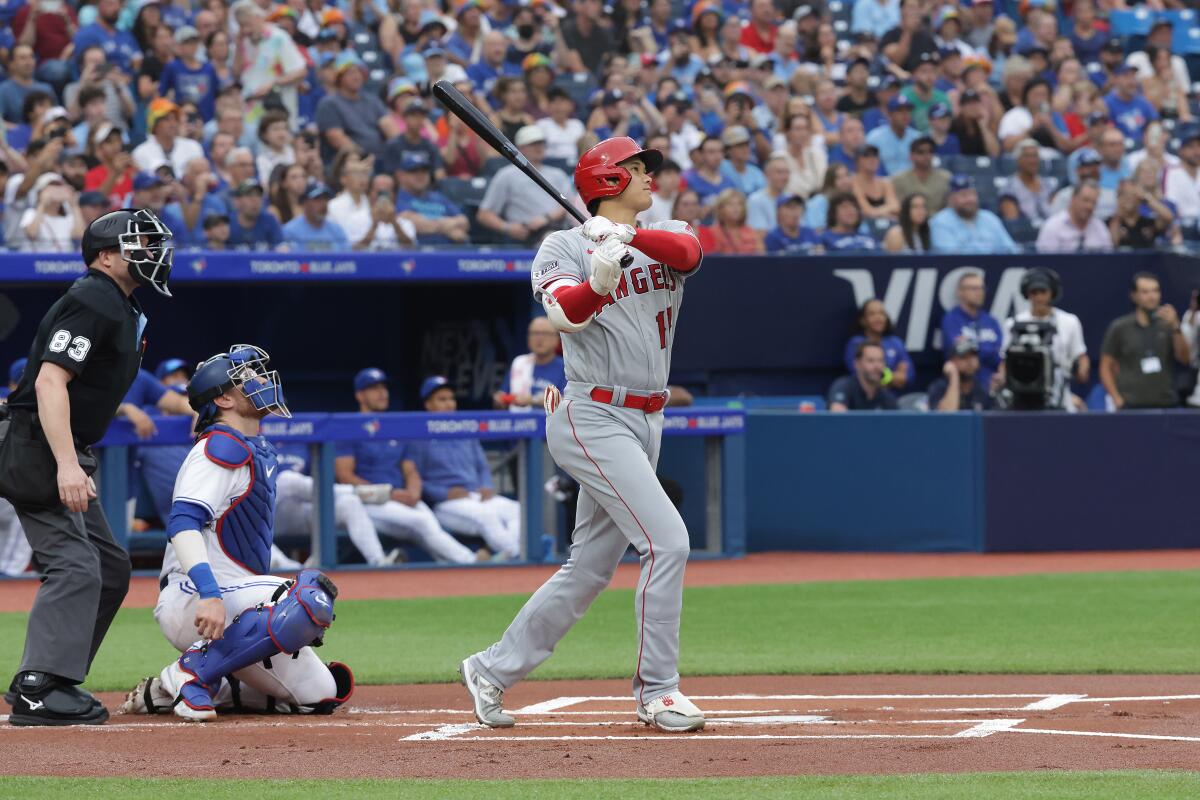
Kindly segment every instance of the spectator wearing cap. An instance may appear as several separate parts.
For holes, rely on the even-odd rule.
[[[1111,235],[1113,246],[1117,248],[1146,249],[1155,247],[1175,224],[1175,215],[1171,207],[1151,193],[1142,188],[1134,180],[1122,180],[1118,188],[1116,213],[1106,221]]]
[[[211,251],[224,251],[228,249],[231,230],[230,218],[222,212],[207,215],[202,223],[204,236],[203,249]]]
[[[1145,126],[1150,122],[1159,118],[1159,114],[1142,94],[1138,81],[1136,69],[1128,64],[1122,64],[1113,71],[1113,88],[1104,98],[1105,105],[1114,124],[1126,137],[1133,140],[1135,144],[1140,144]]]
[[[879,103],[868,83],[871,72],[871,61],[862,57],[856,57],[847,66],[843,90],[835,105],[837,111],[861,118],[866,111],[877,108]],[[868,0],[855,4],[856,10],[863,5],[868,4]],[[878,0],[869,0],[869,4],[875,4]]]
[[[891,182],[886,178],[879,177],[879,151],[874,145],[865,144],[856,152],[855,167],[851,183],[852,191],[864,217],[871,220],[880,219],[895,219],[899,211],[899,202]]]
[[[22,249],[34,252],[71,252],[83,235],[84,225],[74,190],[69,187],[58,173],[46,172],[38,177],[30,194],[29,205],[20,217],[20,228],[23,235],[24,245]]]
[[[127,31],[117,27],[121,11],[121,0],[98,0],[95,6],[96,14],[94,22],[80,28],[74,38],[74,53],[82,53],[91,46],[100,46],[106,55],[107,61],[115,68],[128,75],[133,75],[139,70],[142,60],[141,49],[135,37]]]
[[[269,95],[276,94],[293,119],[298,113],[298,86],[307,76],[307,64],[300,50],[284,30],[267,22],[265,12],[252,0],[238,0],[231,10],[238,27],[239,40],[236,49],[244,66],[239,75],[243,96],[256,106]]]
[[[734,187],[747,196],[765,187],[766,181],[763,171],[751,162],[751,137],[748,130],[741,126],[733,126],[725,130],[721,137],[725,152],[725,159],[720,166],[720,172]]]
[[[546,158],[572,163],[579,157],[579,141],[585,135],[586,130],[582,122],[574,117],[575,103],[571,96],[563,88],[555,86],[548,91],[549,107],[549,114],[536,121],[545,136],[547,144]]]
[[[1110,251],[1113,247],[1113,239],[1108,226],[1094,213],[1099,199],[1099,186],[1090,181],[1084,181],[1074,187],[1067,209],[1051,215],[1040,228],[1036,245],[1039,253],[1082,252],[1086,251],[1097,252]]]
[[[764,252],[762,232],[754,229],[746,224],[747,214],[745,197],[737,189],[730,187],[721,191],[713,200],[713,224],[702,226],[697,232],[698,239],[703,250],[707,252],[729,254],[760,254]]]
[[[153,172],[161,163],[169,164],[177,175],[183,174],[188,162],[197,157],[204,158],[204,151],[199,142],[179,135],[181,122],[179,106],[164,98],[157,98],[149,103],[147,115],[147,127],[151,135],[132,151],[133,164],[141,172]]]
[[[683,172],[683,179],[687,186],[696,192],[700,199],[703,217],[708,218],[712,213],[717,196],[724,190],[730,188],[737,188],[735,181],[725,173],[722,167],[725,146],[720,138],[713,136],[707,136],[692,154],[692,168]]]
[[[995,253],[1016,253],[1021,250],[1008,233],[999,217],[990,210],[979,208],[979,200],[973,179],[968,176],[956,175],[951,178],[947,207],[933,215],[930,222],[932,248],[933,252],[982,254]]]
[[[954,121],[949,105],[942,103],[936,103],[929,110],[929,126],[926,136],[933,143],[935,155],[944,158],[961,154],[961,144],[957,135],[951,132]]]
[[[789,161],[790,177],[786,190],[788,194],[798,194],[807,198],[821,187],[828,163],[825,150],[813,136],[811,118],[805,111],[790,114],[785,123],[785,148],[783,152]]]
[[[25,44],[19,44],[12,48],[8,66],[8,78],[0,83],[0,117],[11,123],[24,123],[23,112],[26,97],[35,92],[41,92],[53,99],[56,95],[53,87],[46,83],[34,79],[35,63],[35,55],[32,46]]]
[[[647,127],[642,118],[644,111],[639,105],[638,109],[631,108],[630,98],[627,93],[619,89],[613,89],[603,93],[598,108],[594,110],[589,118],[587,127],[601,140],[622,136],[627,136],[641,142],[646,135]]]
[[[677,163],[668,158],[663,161],[658,170],[654,173],[650,208],[638,214],[638,220],[643,226],[672,219],[672,212],[675,202],[679,195],[682,182],[682,171]]]
[[[747,203],[747,224],[755,229],[766,233],[777,225],[777,211],[778,203],[790,195],[786,190],[790,177],[789,161],[783,153],[776,152],[769,157],[764,166],[765,186],[748,196]]]
[[[540,53],[534,53],[525,57],[522,63],[522,68],[529,98],[529,109],[535,118],[541,118],[549,113],[549,91],[553,84],[555,74],[553,64],[548,57]]]
[[[328,218],[328,208],[332,193],[324,184],[314,181],[309,184],[302,198],[302,212],[282,227],[283,237],[299,251],[347,251],[352,247],[342,226]]]
[[[85,190],[96,190],[109,199],[114,207],[120,205],[132,189],[132,178],[135,173],[131,156],[123,141],[121,131],[110,123],[99,127],[94,131],[91,138],[92,148],[91,155],[98,163],[85,174]]]
[[[1103,187],[1099,184],[1102,160],[1099,153],[1091,148],[1083,148],[1077,160],[1073,186],[1088,181],[1094,182],[1099,188],[1099,197],[1095,213],[1102,219],[1108,219],[1116,210],[1116,195],[1114,190]],[[1054,196],[1050,206],[1051,215],[1067,210],[1072,196],[1071,185],[1059,189]]]
[[[944,412],[991,410],[995,405],[985,378],[987,373],[981,375],[979,345],[972,336],[964,335],[952,343],[948,358],[943,366],[943,375],[930,384],[928,391],[928,406],[931,411]]]
[[[196,29],[190,25],[184,25],[176,30],[174,35],[177,57],[166,64],[160,79],[158,94],[179,103],[190,101],[196,104],[202,118],[207,121],[215,116],[215,105],[219,79],[213,66],[200,58],[200,37]]]
[[[886,367],[884,348],[879,344],[869,341],[862,341],[855,350],[853,374],[839,378],[832,385],[828,393],[828,407],[831,412],[894,410],[898,409],[897,399],[883,384]]]
[[[335,62],[336,76],[335,91],[325,96],[317,106],[316,121],[322,137],[322,157],[328,164],[338,152],[356,147],[372,155],[378,156],[384,153],[384,142],[397,135],[397,128],[383,103],[375,94],[361,92],[367,75],[365,66],[355,53],[348,51],[338,56]]]
[[[910,159],[912,168],[892,177],[891,182],[899,201],[918,194],[925,198],[929,216],[945,208],[951,176],[947,170],[933,167],[933,160],[935,149],[934,141],[928,137],[922,137],[913,141],[910,150]]]
[[[420,99],[419,91],[415,83],[405,77],[396,77],[389,82],[387,92],[387,106],[390,112],[390,119],[397,132],[402,133],[406,128],[404,117],[404,108],[413,100]]]
[[[446,175],[440,151],[436,144],[423,136],[428,120],[429,109],[425,102],[419,99],[410,100],[406,107],[404,116],[405,128],[402,134],[390,140],[383,149],[380,170],[396,177],[398,182],[399,164],[405,155],[411,153],[419,153],[426,157],[432,166],[436,178],[440,179]]]
[[[108,198],[103,194],[97,191],[85,191],[79,195],[78,201],[85,230],[88,225],[111,208]]]
[[[805,200],[798,195],[789,195],[780,198],[777,202],[777,225],[767,233],[764,239],[764,250],[770,254],[783,254],[806,253],[820,246],[820,239],[814,230],[801,225],[805,210]]]
[[[1126,60],[1127,64],[1135,69],[1140,80],[1152,79],[1158,72],[1152,55],[1157,52],[1168,53],[1169,79],[1170,83],[1187,93],[1191,85],[1191,80],[1186,60],[1181,56],[1173,53],[1173,25],[1170,17],[1160,16],[1155,19],[1149,32],[1145,38],[1142,49],[1130,54]]]
[[[923,12],[920,0],[902,0],[899,24],[883,35],[879,43],[882,53],[893,63],[910,73],[914,71],[919,63],[922,54],[938,51],[936,41],[925,25]]]
[[[959,96],[959,112],[950,125],[947,139],[939,140],[942,124],[938,115],[934,115],[930,133],[936,144],[940,146],[948,141],[949,136],[956,136],[959,152],[963,155],[997,157],[1000,153],[1000,143],[991,127],[988,109],[989,105],[979,93],[971,89],[966,89]]]
[[[907,98],[911,105],[911,124],[919,131],[927,131],[929,110],[934,104],[949,104],[949,99],[946,94],[934,86],[940,59],[937,51],[921,53],[918,57],[917,67],[912,71],[912,83],[901,90],[901,95]]]
[[[255,178],[249,178],[231,189],[230,195],[234,212],[230,217],[230,232],[227,245],[232,249],[259,249],[265,246],[270,249],[278,247],[283,240],[283,232],[277,219],[265,210],[263,204],[263,187]]]
[[[863,216],[858,203],[851,192],[833,194],[828,200],[826,227],[821,237],[821,246],[829,253],[863,251],[875,251],[879,245],[871,235],[861,232]]]
[[[1085,117],[1085,125],[1086,139],[1083,146],[1076,149],[1067,156],[1067,168],[1069,181],[1074,182],[1078,167],[1079,160],[1085,152],[1095,154],[1099,159],[1099,150],[1104,132],[1111,128],[1111,121],[1106,111],[1092,111]]]
[[[669,31],[666,51],[663,57],[667,74],[683,85],[692,85],[706,68],[706,62],[692,50],[690,28],[683,19],[675,20]]]
[[[471,63],[482,48],[484,34],[489,30],[483,19],[483,6],[480,0],[457,0],[454,7],[456,25],[454,32],[444,39],[443,46],[450,61],[464,67]]]
[[[123,205],[139,208],[148,208],[156,214],[167,228],[178,235],[181,241],[186,241],[187,227],[178,210],[178,203],[167,204],[168,193],[175,190],[168,186],[168,179],[173,180],[169,173],[169,167],[164,165],[155,173],[138,173],[133,180],[133,191],[129,201]]]
[[[402,158],[399,173],[399,188],[395,200],[395,210],[402,221],[410,223],[422,244],[439,244],[462,243],[468,240],[469,220],[460,208],[432,186],[432,168],[426,155],[413,151]]]
[[[912,143],[922,135],[911,125],[912,101],[903,94],[899,94],[888,100],[888,124],[870,131],[866,137],[866,143],[874,146],[878,149],[882,163],[889,175],[896,175],[911,168],[910,151]]]
[[[749,10],[749,19],[743,24],[739,42],[751,51],[769,55],[774,48],[776,34],[779,23],[779,12],[772,0],[751,0]]]
[[[585,71],[594,75],[600,75],[607,57],[617,50],[617,41],[605,18],[602,3],[598,0],[577,0],[570,15],[559,27],[557,40],[571,56],[566,65],[571,72]],[[546,17],[553,18],[552,12]]]
[[[874,39],[881,39],[886,33],[900,24],[900,0],[860,0],[854,4],[851,22],[851,32],[856,33],[869,33]]]
[[[937,76],[933,87],[949,96],[953,93],[961,90],[963,83],[963,54],[956,48],[943,46],[939,50],[939,64]],[[972,50],[971,57],[977,58]]]
[[[516,242],[532,244],[545,232],[564,228],[568,223],[565,210],[545,192],[530,192],[527,176],[514,165],[510,164],[500,169],[488,184],[477,215],[479,224]],[[546,144],[544,133],[536,126],[530,125],[518,130],[514,143],[529,160],[531,164],[545,176],[552,186],[568,198],[574,198],[576,194],[570,179],[564,172],[556,167],[544,165]]]
[[[1115,69],[1124,64],[1126,60],[1124,46],[1122,40],[1114,37],[1108,40],[1101,49],[1099,61],[1087,64],[1087,76],[1102,92],[1112,87]]]
[[[1007,179],[999,191],[1013,196],[1017,201],[1024,216],[1036,226],[1040,226],[1051,214],[1050,209],[1052,198],[1058,187],[1058,180],[1051,176],[1043,176],[1039,175],[1040,159],[1040,147],[1037,141],[1029,138],[1019,141],[1013,150],[1016,166],[1016,172]]]
[[[1194,221],[1200,218],[1200,125],[1192,125],[1181,131],[1178,155],[1181,163],[1168,169],[1164,179],[1164,198],[1174,204],[1181,219]]]

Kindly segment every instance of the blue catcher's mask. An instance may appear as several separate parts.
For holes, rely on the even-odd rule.
[[[214,422],[219,411],[213,400],[236,386],[258,411],[290,418],[291,413],[286,404],[278,371],[268,369],[269,357],[265,351],[255,346],[242,344],[232,346],[228,353],[221,353],[206,360],[197,367],[188,386],[189,403],[199,415],[197,430],[201,430]]]

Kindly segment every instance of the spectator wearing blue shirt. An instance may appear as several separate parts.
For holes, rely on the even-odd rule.
[[[544,393],[550,386],[562,391],[566,388],[565,364],[558,352],[560,337],[558,332],[545,316],[537,316],[530,323],[527,330],[527,345],[530,351],[514,358],[499,390],[493,396],[494,408],[516,412],[542,412]]]
[[[992,377],[1000,368],[1003,350],[1003,330],[998,320],[985,310],[986,290],[982,270],[968,270],[961,275],[956,288],[957,306],[947,311],[943,317],[940,328],[943,349],[947,358],[953,357],[957,343],[965,340],[974,342],[978,349],[980,365],[975,381],[989,392]]]
[[[952,111],[949,106],[943,103],[935,103],[929,110],[929,129],[928,136],[933,141],[935,155],[944,158],[961,154],[961,144],[957,134],[950,132],[954,122]]]
[[[847,192],[833,195],[829,200],[829,205],[826,229],[822,235],[820,242],[827,252],[873,251],[878,249],[878,244],[873,237],[859,231],[862,224],[862,213],[853,194]]]
[[[481,537],[496,555],[503,558],[514,558],[520,555],[520,503],[495,493],[486,456],[479,439],[441,438],[411,441],[406,444],[406,458],[411,460],[421,478],[424,498],[433,508],[439,522],[449,531],[463,535]],[[454,390],[445,377],[433,376],[422,382],[420,393],[426,412],[451,415],[458,410]]]
[[[851,23],[851,33],[869,33],[876,40],[881,39],[888,31],[899,26],[900,22],[900,0],[857,0],[854,5]]]
[[[263,203],[263,188],[257,180],[249,179],[232,188],[230,194],[235,213],[230,217],[230,233],[228,243],[229,249],[275,249],[283,240],[283,231],[277,219],[265,210]]]
[[[1102,49],[1108,41],[1108,35],[1097,26],[1095,6],[1092,0],[1075,0],[1071,7],[1070,22],[1074,23],[1070,38],[1074,54],[1083,64],[1090,64],[1098,61]]]
[[[865,143],[865,130],[861,120],[851,115],[846,115],[842,123],[839,142],[827,149],[828,165],[841,164],[845,165],[849,170],[853,171],[855,166],[855,155]],[[888,172],[880,159],[877,174],[882,177],[886,177]]]
[[[1100,157],[1100,170],[1099,181],[1101,188],[1116,191],[1121,181],[1130,177],[1132,173],[1125,152],[1125,138],[1121,131],[1114,127],[1110,127],[1101,136],[1098,149]]]
[[[900,82],[895,76],[889,73],[881,78],[873,96],[877,102],[877,105],[863,110],[861,116],[864,127],[868,133],[888,125],[888,108],[893,98],[897,97],[900,87]]]
[[[519,59],[516,63],[507,60],[506,55],[510,41],[500,30],[492,30],[483,36],[479,59],[466,67],[466,74],[478,92],[485,96],[490,96],[498,79],[507,76],[519,76],[521,72]]]
[[[1140,145],[1144,128],[1149,122],[1159,119],[1159,114],[1141,93],[1135,68],[1127,64],[1122,64],[1113,71],[1114,79],[1113,90],[1103,98],[1113,122],[1124,135]]]
[[[866,137],[866,143],[878,148],[881,160],[888,173],[894,175],[910,169],[910,145],[922,135],[911,125],[913,103],[906,95],[899,94],[888,100],[888,124],[870,131]]]
[[[747,198],[747,225],[759,231],[769,231],[777,225],[776,212],[778,201],[787,196],[786,187],[790,177],[790,166],[787,157],[781,153],[773,153],[764,164],[765,185]],[[820,227],[825,226],[822,220]]]
[[[989,383],[985,382],[985,374],[980,365],[978,344],[967,335],[953,343],[943,368],[943,376],[931,383],[928,389],[928,407],[930,411],[943,412],[990,410],[994,406]]]
[[[732,185],[744,194],[749,195],[766,186],[766,179],[762,170],[750,161],[751,155],[751,137],[749,131],[743,126],[731,126],[720,136],[725,148],[726,159],[721,163],[720,173],[730,181]]]
[[[412,540],[439,561],[462,564],[475,562],[476,554],[455,539],[441,527],[429,506],[421,498],[422,488],[420,479],[404,441],[379,434],[382,426],[378,416],[389,411],[390,399],[386,374],[378,368],[371,367],[360,370],[353,379],[354,395],[370,438],[337,444],[334,470],[337,483],[351,486],[373,500],[364,504],[368,515],[380,533],[400,539]],[[400,553],[394,551],[386,556],[381,545],[363,537],[363,541],[356,543],[369,564],[392,564]],[[484,557],[491,555],[481,551]]]
[[[801,225],[805,210],[805,201],[800,195],[788,195],[777,200],[777,225],[766,234],[764,240],[764,247],[767,253],[792,253],[807,252],[820,243],[820,239],[813,230]]]
[[[5,121],[16,124],[28,123],[23,114],[26,97],[35,92],[45,93],[51,100],[51,106],[56,95],[53,88],[48,84],[34,80],[35,58],[33,49],[29,45],[19,44],[13,48],[9,64],[9,77],[0,84],[0,116]]]
[[[431,188],[433,166],[425,153],[410,151],[402,156],[397,174],[399,179],[399,190],[396,195],[395,206],[399,216],[408,220],[414,225],[421,244],[447,244],[468,241],[469,220],[460,208],[439,191]]]
[[[177,45],[177,57],[165,65],[159,83],[159,95],[173,99],[177,105],[189,101],[195,103],[204,121],[213,120],[219,79],[213,66],[199,58],[200,37],[196,29],[188,24],[176,30],[174,37]]]
[[[108,63],[127,74],[134,75],[140,68],[142,60],[142,52],[135,37],[130,32],[116,28],[121,9],[121,0],[99,0],[96,4],[96,21],[79,29],[74,38],[74,52],[81,55],[88,47],[99,46],[104,50]]]
[[[301,250],[322,250],[345,251],[350,249],[347,237],[343,229],[336,223],[328,219],[328,202],[333,193],[323,184],[318,182],[310,182],[302,198],[302,213],[284,225],[282,231],[287,240]]]
[[[844,361],[849,373],[855,372],[855,357],[861,344],[867,342],[878,345],[883,349],[886,369],[883,376],[883,384],[894,390],[903,390],[915,376],[915,368],[902,340],[894,334],[892,323],[881,300],[873,298],[863,303],[858,313],[858,325],[862,333],[854,335],[848,340],[844,353]]]
[[[692,168],[684,171],[683,178],[688,188],[696,192],[702,208],[701,215],[706,220],[710,217],[714,208],[717,195],[725,189],[737,188],[732,180],[721,171],[724,152],[724,145],[719,137],[707,136],[692,153]]]
[[[605,92],[601,98],[599,111],[593,114],[594,125],[588,126],[601,141],[614,137],[627,136],[641,142],[646,136],[646,127],[638,113],[633,109],[625,93],[619,89],[614,89]]]
[[[979,200],[973,179],[969,176],[955,174],[950,181],[950,193],[947,199],[947,207],[935,214],[930,220],[931,248],[933,252],[986,254],[991,253],[1017,253],[1021,250],[1009,234],[999,217],[991,211],[979,208]]]

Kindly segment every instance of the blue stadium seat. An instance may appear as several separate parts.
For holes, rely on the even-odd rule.
[[[1109,17],[1111,34],[1116,37],[1145,36],[1150,32],[1155,16],[1154,12],[1143,7],[1132,10],[1114,10],[1110,12]]]
[[[991,158],[984,156],[976,156],[957,155],[947,158],[947,168],[954,174],[967,174],[975,176],[996,174],[996,164]]]
[[[448,177],[440,182],[438,188],[450,200],[472,214],[478,207],[482,200],[486,187],[486,180],[482,178],[467,179]]]
[[[599,87],[594,75],[586,73],[566,73],[555,77],[554,85],[563,89],[570,95],[576,105],[576,116],[585,121],[589,110],[588,103],[591,96]]]
[[[1160,16],[1170,20],[1172,24],[1173,31],[1171,49],[1176,54],[1200,54],[1200,20],[1198,20],[1196,11],[1191,9],[1160,12]]]

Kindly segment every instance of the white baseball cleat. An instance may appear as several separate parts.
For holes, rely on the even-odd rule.
[[[158,683],[164,693],[170,697],[170,704],[175,715],[188,722],[206,722],[217,719],[217,713],[213,704],[211,695],[197,683],[193,681],[193,677],[181,669],[179,662],[175,660],[160,673]],[[178,692],[172,692],[172,687],[179,687]]]
[[[691,700],[677,690],[654,699],[644,706],[639,704],[637,708],[637,716],[642,722],[663,732],[674,733],[695,732],[703,729],[705,724],[703,713]]]
[[[504,713],[502,705],[503,699],[503,690],[486,680],[471,668],[468,658],[461,662],[459,672],[463,683],[472,697],[476,719],[479,723],[492,728],[510,728],[515,724],[514,718]]]
[[[151,676],[142,679],[134,689],[130,691],[117,711],[118,714],[148,714],[165,713],[170,711],[174,698],[163,687],[159,676]]]

